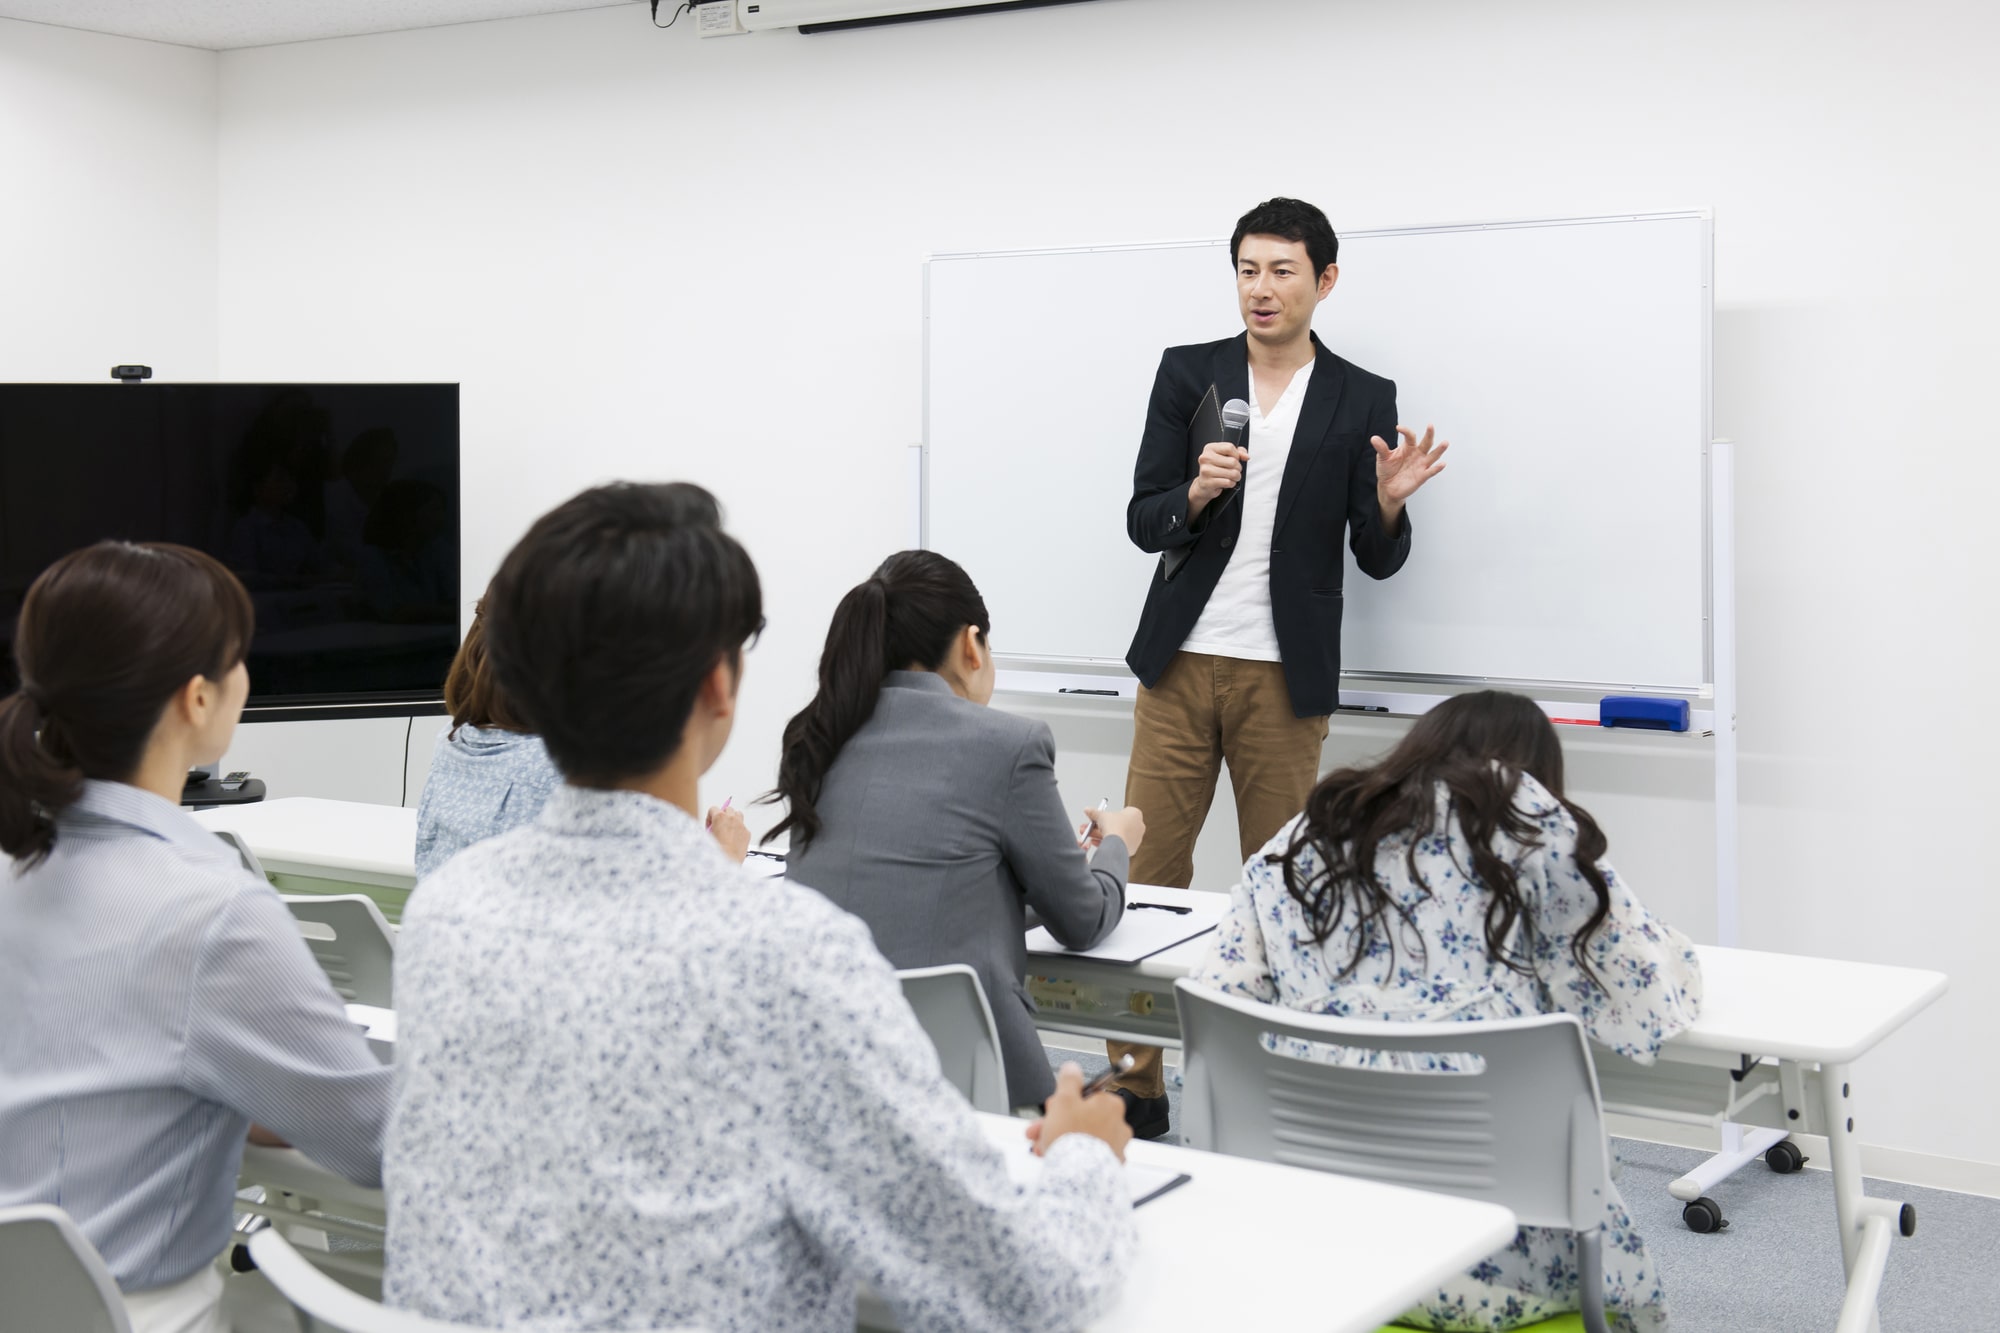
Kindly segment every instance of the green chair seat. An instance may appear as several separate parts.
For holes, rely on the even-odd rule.
[[[1585,1325],[1580,1313],[1568,1313],[1555,1318],[1528,1325],[1519,1326],[1513,1333],[1585,1333]],[[1411,1333],[1407,1326],[1391,1325],[1381,1329],[1377,1333]]]

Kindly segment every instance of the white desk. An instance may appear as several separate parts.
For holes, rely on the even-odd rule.
[[[361,893],[373,899],[392,923],[399,921],[403,903],[416,882],[414,862],[416,810],[365,803],[296,797],[195,811],[192,817],[210,830],[236,832],[257,856],[275,885],[284,893]]]
[[[1409,1308],[1436,1285],[1511,1241],[1517,1227],[1506,1208],[1351,1178],[1135,1140],[1128,1150],[1129,1161],[1189,1174],[1191,1182],[1136,1210],[1141,1239],[1136,1262],[1119,1305],[1092,1328],[1103,1333],[1154,1333],[1169,1329],[1266,1329],[1371,1332]],[[1024,1122],[997,1116],[981,1116],[990,1138],[1005,1151],[1022,1152]]]
[[[1506,1208],[1344,1177],[1149,1143],[1133,1143],[1129,1160],[1191,1175],[1190,1182],[1136,1211],[1141,1243],[1117,1307],[1091,1327],[1099,1333],[1159,1333],[1163,1330],[1249,1328],[1369,1333],[1414,1304],[1435,1284],[1506,1244],[1516,1231],[1515,1216]],[[287,1227],[380,1240],[382,1196],[334,1177],[296,1151],[249,1148],[245,1152],[241,1184],[266,1186],[274,1201],[251,1207]],[[1003,1152],[1025,1153],[1024,1120],[981,1114],[989,1139]],[[379,1279],[379,1258],[365,1254],[313,1255],[321,1263]],[[864,1327],[890,1327],[879,1301],[863,1299]]]
[[[1873,1283],[1880,1278],[1857,1263],[1865,1218],[1851,1064],[1946,993],[1948,978],[1932,971],[1697,945],[1705,982],[1702,1012],[1694,1027],[1664,1046],[1659,1064],[1647,1068],[1600,1049],[1593,1050],[1606,1111],[1642,1118],[1711,1126],[1722,1139],[1722,1150],[1669,1188],[1679,1202],[1712,1208],[1705,1192],[1797,1131],[1827,1137],[1850,1300],[1873,1303]],[[1201,961],[1210,941],[1205,937],[1126,967],[1072,956],[1032,955],[1029,990],[1043,1010],[1037,1021],[1045,1030],[1179,1047],[1172,983]]]

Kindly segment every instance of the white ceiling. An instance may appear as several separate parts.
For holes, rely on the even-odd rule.
[[[605,7],[615,4],[643,5],[646,0],[0,0],[0,19],[15,19],[199,48],[223,50]],[[661,0],[662,19],[675,8],[674,0]]]

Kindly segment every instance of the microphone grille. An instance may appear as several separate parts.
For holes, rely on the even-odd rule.
[[[1221,411],[1221,418],[1226,428],[1239,429],[1247,425],[1251,417],[1251,409],[1245,400],[1238,398],[1232,398],[1225,403]]]

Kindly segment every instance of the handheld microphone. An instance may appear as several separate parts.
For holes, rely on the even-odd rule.
[[[1233,398],[1225,403],[1221,411],[1221,419],[1228,442],[1239,447],[1243,446],[1245,438],[1244,434],[1251,417],[1251,410],[1245,399]]]

